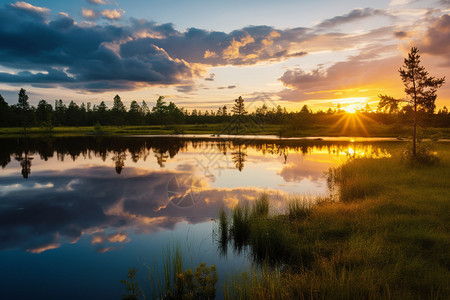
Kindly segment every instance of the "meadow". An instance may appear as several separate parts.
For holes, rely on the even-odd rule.
[[[411,136],[411,127],[406,125],[394,124],[386,124],[374,123],[364,129],[350,126],[346,128],[342,126],[330,126],[326,124],[311,124],[300,127],[293,127],[288,125],[266,124],[259,126],[254,126],[254,124],[243,124],[238,132],[228,123],[219,123],[217,124],[192,124],[158,125],[120,126],[64,126],[51,128],[39,127],[33,127],[27,128],[26,133],[22,127],[4,127],[0,128],[0,137],[18,137],[26,135],[50,135],[58,137],[65,136],[104,135],[160,135],[183,134],[207,134],[211,135],[230,134],[257,135],[273,135],[284,137],[338,136],[371,137],[392,137],[405,139]],[[444,127],[420,127],[418,131],[420,136],[425,138],[440,139],[450,139],[450,128]]]
[[[218,223],[220,230],[218,239],[223,247],[230,242],[237,251],[249,251],[255,262],[255,268],[231,278],[225,286],[225,299],[245,299],[250,298],[271,299],[445,299],[450,294],[449,279],[450,256],[448,251],[450,244],[449,228],[450,154],[450,145],[442,143],[435,149],[440,162],[432,166],[412,165],[402,160],[400,152],[390,158],[373,159],[369,158],[354,159],[328,173],[330,183],[336,187],[336,199],[319,199],[318,205],[311,205],[308,198],[292,198],[285,214],[271,214],[270,200],[264,195],[251,206],[247,205],[238,206],[231,213],[221,212]]]

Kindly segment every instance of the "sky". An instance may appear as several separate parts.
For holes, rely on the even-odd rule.
[[[61,99],[67,104],[71,101],[98,104],[103,100],[111,108],[115,94],[119,94],[127,107],[134,100],[153,105],[159,96],[189,110],[195,109],[216,111],[223,106],[231,107],[235,99],[242,95],[250,111],[263,104],[271,108],[280,105],[290,111],[299,111],[305,104],[314,110],[334,108],[338,105],[349,111],[370,105],[375,110],[381,93],[404,99],[404,88],[398,72],[412,46],[419,48],[422,63],[433,77],[448,77],[450,68],[450,0],[382,0],[378,1],[284,0],[217,1],[213,0],[92,0],[6,1],[0,0],[0,93],[10,105],[17,103],[19,88],[26,88],[32,106],[44,99],[53,104],[55,99]],[[450,84],[446,83],[438,92],[436,107],[450,106]]]

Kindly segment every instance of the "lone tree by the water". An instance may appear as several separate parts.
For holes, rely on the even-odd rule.
[[[412,47],[408,57],[404,59],[404,64],[399,70],[400,75],[405,86],[405,91],[408,97],[408,99],[413,109],[414,116],[413,135],[413,156],[416,156],[416,141],[417,139],[416,134],[418,111],[420,111],[432,114],[435,109],[436,92],[439,87],[441,87],[445,80],[445,77],[441,78],[437,78],[431,77],[424,67],[420,65],[420,57],[418,53],[419,51],[416,47]]]

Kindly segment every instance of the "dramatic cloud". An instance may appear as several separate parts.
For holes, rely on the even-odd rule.
[[[2,43],[0,50],[0,65],[16,69],[35,70],[39,72],[0,73],[1,82],[38,84],[43,87],[51,87],[58,85],[74,89],[97,91],[116,89],[133,89],[141,85],[182,83],[191,79],[197,71],[187,62],[179,59],[170,57],[166,51],[155,45],[149,45],[144,49],[131,49],[120,43],[133,35],[133,27],[105,26],[82,27],[76,24],[73,19],[65,15],[60,15],[55,19],[49,22],[32,11],[21,10],[8,6],[0,9],[0,39]]]
[[[176,57],[194,63],[204,64],[213,66],[226,65],[250,65],[265,61],[277,61],[291,57],[306,55],[306,52],[291,47],[293,43],[308,38],[305,34],[308,30],[300,28],[285,30],[277,30],[272,27],[266,26],[257,26],[247,27],[240,30],[236,30],[228,34],[222,32],[210,31],[195,28],[191,28],[184,32],[176,31],[171,24],[158,25],[154,23],[141,20],[132,20],[136,34],[141,39],[134,39],[122,45],[122,47],[140,48],[147,49],[150,45],[155,45],[165,50],[172,57]]]
[[[67,15],[59,15],[53,20],[49,20],[36,13],[36,9],[18,9],[12,6],[6,6],[0,9],[1,22],[0,37],[2,44],[0,51],[0,65],[25,71],[14,73],[0,73],[0,79],[6,83],[27,83],[44,87],[63,86],[67,88],[96,92],[104,90],[128,90],[147,85],[182,85],[181,91],[189,92],[192,79],[204,73],[204,69],[197,65],[233,65],[253,64],[263,61],[279,60],[295,56],[301,56],[307,54],[297,49],[290,50],[293,40],[301,41],[308,29],[297,28],[282,31],[266,26],[256,26],[234,31],[229,34],[192,28],[184,32],[174,29],[173,24],[159,24],[142,20],[130,19],[130,25],[124,26],[105,25],[83,26],[77,23]],[[90,9],[83,9],[83,17],[93,20],[101,15],[109,19],[119,19],[122,11],[106,10],[100,13]]]
[[[18,71],[0,73],[0,80],[5,83],[26,83],[41,87],[51,87],[62,86],[66,88],[94,92],[109,90],[130,90],[152,85],[173,85],[181,92],[189,93],[195,89],[193,80],[198,77],[213,82],[214,74],[205,77],[208,66],[249,65],[282,61],[290,58],[304,56],[310,53],[363,49],[371,45],[386,45],[394,36],[401,39],[411,38],[403,28],[390,25],[356,33],[333,32],[335,26],[374,16],[388,16],[388,12],[369,8],[353,10],[346,14],[325,20],[313,28],[292,28],[280,30],[270,26],[248,26],[229,33],[192,28],[182,31],[177,30],[172,23],[160,24],[144,20],[131,19],[126,23],[117,23],[125,11],[118,9],[110,9],[99,11],[83,8],[82,13],[84,18],[93,20],[99,18],[106,18],[106,24],[91,24],[77,23],[69,16],[60,14],[49,20],[48,9],[36,7],[22,1],[0,8],[0,65]],[[332,86],[337,84],[328,82],[337,66],[326,71],[319,69],[306,72],[301,68],[289,70],[280,79],[286,86],[299,90],[311,84]],[[449,15],[438,18],[429,29],[423,42],[424,52],[443,55],[448,54],[449,29]],[[363,66],[367,60],[378,59],[377,52],[369,52],[353,65],[349,63],[348,68],[361,72],[366,72]],[[358,81],[357,75],[343,74],[337,81],[350,77]],[[93,1],[99,4],[108,1]],[[390,56],[398,50],[391,50]],[[374,69],[373,74],[380,73]]]
[[[431,24],[422,40],[421,45],[418,46],[421,51],[428,54],[443,56],[450,64],[450,55],[449,57],[450,49],[450,14],[446,14],[439,17],[436,21]]]
[[[383,53],[383,48],[375,48],[371,50],[366,49],[362,54],[351,58],[347,61],[339,62],[326,69],[318,68],[308,72],[298,68],[287,70],[279,80],[289,89],[279,93],[282,99],[292,101],[302,101],[312,99],[331,99],[360,96],[364,97],[377,95],[385,89],[391,88],[397,84],[401,84],[396,71],[402,62],[402,58],[397,56],[382,58],[377,58]],[[388,46],[385,51],[389,50]]]

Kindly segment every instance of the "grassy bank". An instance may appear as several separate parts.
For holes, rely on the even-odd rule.
[[[449,193],[450,189],[450,146],[441,144],[438,153],[441,161],[439,165],[428,167],[413,167],[403,164],[398,156],[380,159],[354,159],[334,172],[335,180],[340,187],[341,202],[323,202],[314,207],[304,204],[301,199],[293,200],[285,215],[269,215],[262,206],[269,205],[261,198],[254,207],[238,207],[227,220],[222,215],[220,223],[228,234],[219,234],[220,239],[227,239],[235,248],[246,247],[256,260],[268,266],[262,272],[250,271],[234,278],[227,284],[226,298],[303,299],[446,299],[450,293],[450,238],[448,230],[450,223],[449,213],[450,209]]]
[[[102,126],[98,129],[91,126],[79,127],[55,127],[51,129],[40,127],[27,128],[27,135],[34,135],[72,136],[95,135],[157,135],[180,134],[236,134],[235,128],[229,124],[181,124],[179,125],[162,125],[140,126],[125,126],[121,127],[113,126]],[[316,124],[316,125],[305,126],[300,129],[294,129],[281,125],[273,125],[255,126],[255,124],[242,124],[239,134],[268,135],[275,135],[285,137],[329,136],[392,137],[401,137],[405,138],[411,136],[412,132],[410,127],[405,126],[373,124],[364,130],[359,128],[349,127],[344,130],[341,126],[330,127],[330,126]],[[428,138],[450,138],[450,128],[429,128],[419,128],[419,135]],[[13,128],[0,128],[0,137],[10,137],[23,136],[24,132],[23,127],[15,127]]]
[[[237,133],[224,124],[182,124],[180,125],[159,125],[137,126],[124,126],[120,127],[114,126],[102,126],[99,128],[95,128],[91,126],[77,127],[55,127],[51,130],[47,128],[37,127],[27,128],[27,135],[37,135],[48,134],[56,136],[71,136],[94,135],[158,135],[181,134],[232,134]],[[276,125],[268,125],[264,127],[249,129],[241,129],[240,134],[252,134],[275,135],[279,134],[280,126]],[[0,136],[21,136],[25,134],[23,128],[16,127],[12,128],[0,128]]]

